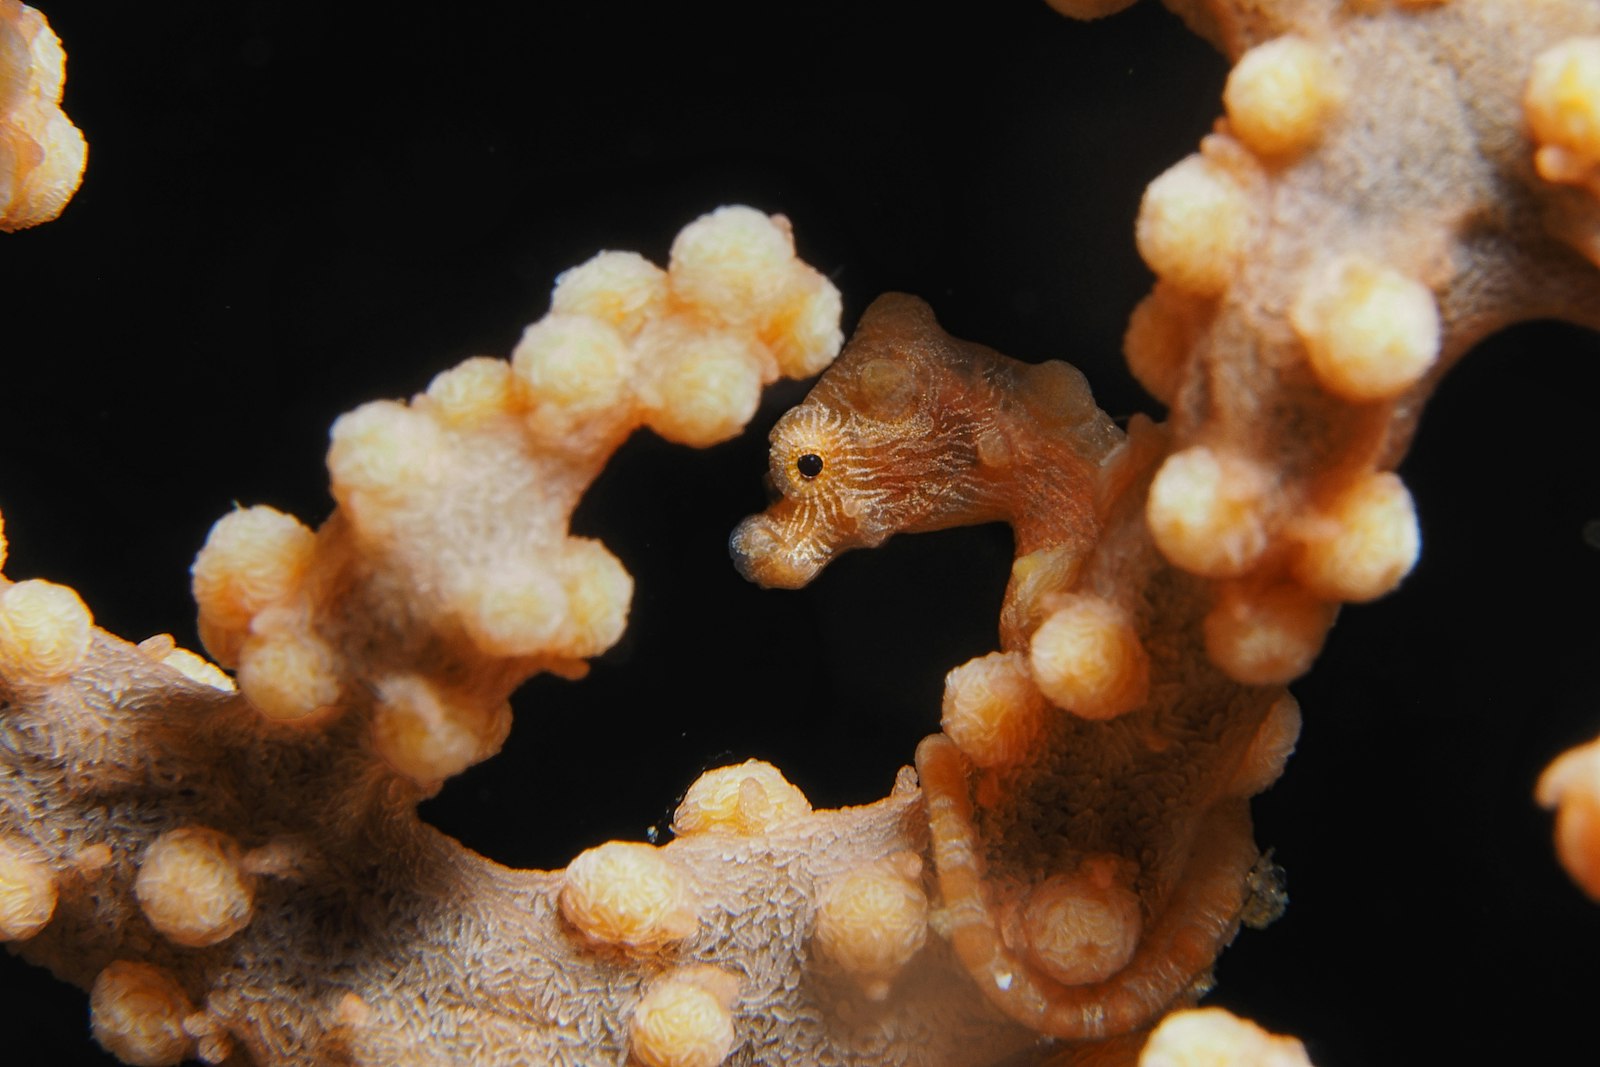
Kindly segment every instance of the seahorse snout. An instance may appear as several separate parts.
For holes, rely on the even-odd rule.
[[[830,554],[824,551],[804,551],[804,543],[785,537],[783,530],[767,513],[746,518],[734,529],[729,540],[730,555],[737,570],[747,580],[767,588],[796,589],[808,584],[822,568]]]

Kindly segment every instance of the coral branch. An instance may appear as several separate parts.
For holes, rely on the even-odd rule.
[[[759,383],[780,371],[813,371],[837,349],[837,292],[795,258],[786,221],[728,207],[689,225],[674,245],[670,271],[610,252],[563,276],[548,316],[528,330],[509,364],[477,357],[443,374],[410,404],[370,404],[336,423],[328,463],[340,507],[315,535],[270,509],[238,510],[217,524],[194,566],[203,635],[219,659],[238,666],[239,692],[213,669],[182,671],[168,643],[135,647],[94,631],[76,594],[45,582],[6,583],[0,597],[3,691],[6,930],[26,957],[91,990],[95,1037],[126,1063],[222,1062],[238,1050],[257,1063],[409,1062],[589,1062],[631,1055],[658,1067],[738,1062],[811,1061],[850,1054],[855,1023],[837,1010],[797,1029],[774,1025],[826,997],[827,979],[804,980],[813,897],[820,886],[844,887],[882,858],[921,852],[915,792],[907,785],[872,808],[814,813],[770,767],[737,779],[741,815],[717,817],[704,787],[690,792],[671,847],[612,842],[580,855],[565,872],[511,871],[477,857],[417,821],[416,801],[505,740],[508,692],[536,668],[572,674],[619,634],[631,583],[602,547],[566,537],[567,513],[605,458],[639,422],[703,445],[725,436],[749,417]],[[936,968],[907,979],[875,1025],[893,1025],[944,1061],[978,1038],[999,1048],[1026,1043]],[[857,944],[877,938],[884,906],[822,904],[824,953],[847,978],[866,981],[878,1001],[921,945],[925,906],[908,915],[906,948],[885,958]]]
[[[1475,417],[1470,509],[1445,524],[1418,471],[1396,472],[1425,402],[1464,353],[1500,325],[1543,314],[1595,326],[1593,1],[1172,0],[1171,6],[1234,64],[1227,80],[1172,42],[1151,3],[1089,27],[1013,11],[1003,49],[926,4],[903,13],[966,58],[938,63],[852,9],[852,35],[790,22],[731,57],[694,9],[638,14],[628,33],[552,9],[521,27],[473,13],[419,27],[328,12],[314,32],[251,13],[111,11],[76,34],[74,108],[121,169],[66,227],[22,242],[9,283],[5,504],[14,543],[0,606],[0,938],[86,991],[97,1041],[124,1062],[347,1063],[1132,1063],[1161,1014],[1197,999],[1235,929],[1275,918],[1283,887],[1254,842],[1247,799],[1275,783],[1301,731],[1300,704],[1282,690],[1317,658],[1341,603],[1379,599],[1419,565],[1406,596],[1354,612],[1297,692],[1306,705],[1305,765],[1255,811],[1297,881],[1288,921],[1222,957],[1225,1003],[1313,1039],[1319,1061],[1554,1054],[1581,1023],[1583,984],[1559,982],[1558,961],[1592,956],[1592,913],[1541,849],[1539,813],[1505,827],[1533,777],[1501,770],[1507,751],[1542,761],[1578,734],[1552,714],[1593,659],[1580,622],[1558,644],[1537,593],[1499,609],[1494,587],[1577,588],[1590,557],[1493,545],[1442,581],[1426,570],[1474,532],[1528,522],[1506,501],[1559,492],[1595,514],[1589,486],[1554,482],[1548,455],[1590,447],[1570,397],[1526,392],[1540,429],[1510,399]],[[952,331],[1042,356],[1061,335],[1109,411],[1129,410],[1131,386],[1100,358],[1139,286],[1134,241],[1159,279],[1127,329],[1128,363],[1172,417],[1110,420],[1064,363],[1023,364],[947,335],[911,297],[870,307],[846,355],[774,433],[773,506],[733,542],[748,575],[806,591],[763,597],[715,558],[736,515],[759,507],[750,441],[689,455],[632,429],[704,446],[762,419],[760,382],[819,371],[837,342],[838,294],[793,256],[786,222],[746,209],[702,219],[675,244],[669,270],[614,252],[561,276],[549,316],[515,343],[528,289],[598,246],[667,247],[647,231],[692,188],[748,188],[803,221],[807,250],[856,300],[889,288],[924,292]],[[1210,1011],[1176,1013],[1151,1036],[1143,1061],[1304,1063],[1299,1045]],[[1572,875],[1593,891],[1593,758],[1589,745],[1554,763],[1539,787]],[[315,465],[292,450],[343,403],[428,382],[412,351],[515,351],[463,361],[410,401],[369,404],[340,420],[329,455],[333,517],[281,472]],[[94,627],[151,633],[156,604],[232,493],[273,503],[232,510],[194,564],[203,643],[234,677],[162,635],[131,645]],[[1152,184],[1135,226],[1133,190],[1195,129],[1119,101],[1176,94],[1214,78],[1224,114],[1195,155]],[[615,101],[528,61],[530,40],[630,88]],[[1014,527],[1015,559],[984,534],[889,541],[890,533],[999,519]],[[939,675],[950,668],[937,733],[876,804],[844,766],[867,766],[873,793],[936,722]],[[148,576],[87,578],[78,551],[151,560]],[[778,120],[763,72],[801,70],[818,71]],[[1058,0],[1067,15],[1110,16],[1123,0]],[[691,781],[658,848],[659,803]],[[1510,881],[1565,895],[1508,904]],[[372,351],[383,366],[350,375],[350,352]],[[243,465],[270,439],[273,471]],[[728,158],[769,161],[730,178]],[[147,269],[158,246],[182,268]]]

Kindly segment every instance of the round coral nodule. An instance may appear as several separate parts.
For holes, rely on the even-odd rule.
[[[264,504],[235,510],[215,521],[191,567],[191,589],[200,612],[214,626],[233,631],[247,631],[252,618],[267,606],[288,597],[300,583],[310,563],[315,545],[315,534],[294,517]]]
[[[654,985],[638,1003],[629,1024],[630,1048],[634,1058],[645,1067],[719,1067],[733,1050],[736,1037],[731,1007],[738,994],[738,977],[711,967],[698,967],[674,974]]]
[[[338,417],[330,431],[330,444],[326,458],[332,492],[360,526],[370,513],[400,506],[419,491],[436,483],[442,471],[441,458],[445,453],[443,431],[430,415],[394,401],[372,401]]]
[[[1281,157],[1302,151],[1318,141],[1341,95],[1332,68],[1320,47],[1305,39],[1290,34],[1256,46],[1243,55],[1228,76],[1223,97],[1231,131],[1252,150],[1265,157]]]
[[[942,704],[941,730],[979,767],[998,767],[1018,764],[1026,758],[1041,730],[1046,701],[1034,683],[1026,657],[1015,651],[978,657],[950,671],[946,676]]]
[[[90,992],[91,1029],[97,1042],[122,1062],[137,1067],[168,1067],[182,1063],[192,1053],[193,1041],[183,1028],[183,1020],[195,1011],[185,991],[168,971],[146,963],[118,960],[107,965],[96,977]]]
[[[656,847],[640,843],[611,841],[581,853],[566,869],[559,899],[562,915],[581,933],[592,940],[643,950],[656,950],[672,942],[687,938],[698,932],[699,920],[693,891],[685,875]]]
[[[1132,311],[1123,341],[1124,355],[1130,371],[1143,388],[1164,405],[1171,406],[1177,398],[1196,338],[1202,329],[1211,305],[1179,290],[1168,282],[1158,281],[1155,287]]]
[[[870,1001],[882,1001],[888,998],[893,981],[909,961],[922,949],[927,937],[929,904],[920,881],[921,859],[907,852],[897,857],[859,867],[824,884],[819,893],[813,943],[820,954],[851,977]]]
[[[645,358],[655,371],[655,380],[647,392],[645,421],[650,428],[669,441],[694,447],[708,447],[738,435],[759,407],[764,365],[772,356],[758,350],[759,341],[728,330],[704,330],[689,338],[663,334],[642,341],[650,354]]]
[[[163,834],[144,852],[133,889],[146,919],[159,933],[177,944],[195,948],[218,944],[248,925],[253,915],[254,879],[243,869],[241,849],[231,837],[208,827],[186,827]]]
[[[32,937],[45,927],[53,917],[58,897],[55,875],[49,866],[42,861],[31,847],[18,842],[0,839],[0,941],[22,941]]]
[[[373,707],[372,738],[375,749],[390,766],[420,785],[432,786],[497,753],[510,732],[511,710],[507,702],[485,706],[454,699],[420,676],[407,674],[388,676],[373,685],[377,698]]]
[[[772,314],[780,301],[795,254],[788,220],[744,206],[724,206],[693,221],[679,232],[670,250],[668,274],[674,296],[727,324],[753,323]]]
[[[1122,608],[1098,597],[1072,594],[1037,628],[1030,642],[1030,663],[1037,686],[1052,703],[1084,719],[1110,719],[1136,709],[1147,699],[1149,686],[1149,660],[1134,622]]]
[[[1055,980],[1070,987],[1107,980],[1127,966],[1136,952],[1143,927],[1140,899],[1132,888],[1133,865],[1120,857],[1098,854],[1085,857],[1073,873],[1053,875],[1031,889],[1006,921],[1006,939]]]
[[[8,172],[0,189],[0,231],[11,232],[47,222],[58,217],[80,184],[88,150],[83,136],[59,107],[65,79],[65,54],[60,41],[41,12],[13,0],[0,6],[0,142],[4,143],[5,167]]]
[[[616,329],[603,321],[583,315],[553,313],[527,327],[512,353],[511,362],[516,386],[530,410],[530,420],[537,424],[548,407],[575,416],[593,416],[616,405],[630,389],[629,379],[635,365],[635,355]]]
[[[1150,487],[1146,510],[1147,523],[1156,545],[1172,564],[1202,577],[1235,577],[1250,570],[1269,546],[1269,533],[1263,514],[1265,500],[1271,489],[1271,477],[1260,465],[1244,458],[1199,444],[1167,456]]]
[[[782,823],[809,815],[813,808],[803,793],[789,782],[775,766],[765,761],[750,759],[741,764],[717,768],[705,772],[690,786],[674,814],[672,828],[676,835],[719,832],[750,836],[759,835]]]
[[[1440,353],[1442,328],[1435,296],[1428,287],[1397,270],[1357,255],[1339,256],[1311,278],[1290,310],[1290,322],[1305,346],[1312,371],[1325,389],[1344,400],[1359,403],[1392,399],[1418,383],[1435,364]]]
[[[1230,285],[1251,228],[1251,208],[1245,193],[1235,178],[1215,162],[1197,154],[1187,157],[1153,180],[1145,192],[1137,218],[1135,236],[1139,252],[1152,271],[1181,290],[1199,296],[1218,296]]]
[[[1556,811],[1555,841],[1558,858],[1576,884],[1595,901],[1600,902],[1600,739],[1564,753],[1549,765],[1539,778],[1535,793],[1540,806]]]
[[[268,719],[284,721],[304,718],[336,704],[341,694],[342,685],[333,651],[317,637],[304,631],[286,629],[250,637],[240,650],[237,680],[239,689],[257,710]]]
[[[511,369],[507,361],[483,356],[469,358],[435,376],[429,384],[425,394],[429,408],[445,425],[457,427],[472,427],[507,413],[513,409],[515,398]]]
[[[1323,599],[1345,601],[1370,601],[1391,592],[1412,569],[1420,555],[1421,537],[1412,496],[1398,476],[1387,471],[1367,476],[1345,491],[1328,507],[1320,510],[1300,523],[1301,551],[1293,565],[1294,576],[1307,589]]]
[[[1587,185],[1600,194],[1600,102],[1600,35],[1567,40],[1541,53],[1534,62],[1523,100],[1525,112],[1536,144],[1535,165],[1541,177],[1553,183]]]
[[[1338,612],[1336,605],[1318,598],[1291,581],[1273,584],[1229,583],[1220,587],[1216,602],[1202,624],[1207,652],[1213,663],[1237,681],[1251,685],[1287,684],[1310,669]]]
[[[39,579],[29,579],[0,589],[0,676],[22,683],[49,683],[63,678],[76,669],[87,653],[93,637],[93,616],[76,591],[66,586]]]
[[[818,374],[830,364],[842,348],[843,336],[839,323],[842,313],[842,297],[836,286],[824,276],[796,261],[787,295],[760,332],[760,339],[772,354],[782,375],[797,379]]]
[[[545,562],[529,560],[506,563],[494,568],[481,568],[462,578],[458,587],[449,594],[450,603],[472,643],[484,654],[497,657],[531,656],[549,650],[559,644],[567,623],[569,607],[568,596],[558,575]]]
[[[1250,1021],[1240,1018],[1221,1008],[1201,1008],[1177,1011],[1167,1016],[1152,1032],[1140,1055],[1137,1067],[1216,1067],[1223,1064],[1233,1067],[1313,1067],[1304,1047],[1296,1038],[1271,1034]]]
[[[567,656],[583,658],[599,655],[612,647],[620,638],[626,627],[634,588],[632,578],[620,561],[599,541],[587,538],[570,538],[564,543],[557,569],[566,601],[562,638],[556,642],[556,650]]]
[[[551,299],[551,313],[558,315],[584,315],[608,324],[626,339],[635,336],[647,321],[661,313],[668,299],[669,289],[667,272],[636,253],[620,251],[605,251],[558,275]]]

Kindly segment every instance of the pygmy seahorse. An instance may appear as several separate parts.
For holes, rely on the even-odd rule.
[[[941,902],[933,921],[987,997],[1007,1014],[1042,1032],[1073,1040],[1134,1032],[1202,989],[1212,962],[1240,924],[1257,860],[1245,798],[1276,778],[1298,729],[1298,709],[1280,690],[1248,690],[1197,663],[1200,637],[1185,613],[1162,608],[1194,597],[1188,577],[1165,570],[1142,532],[1142,499],[1165,442],[1165,431],[1138,417],[1125,436],[1094,403],[1083,375],[1063,362],[1028,365],[944,333],[923,300],[890,293],[868,307],[851,342],[805,400],[778,421],[771,436],[772,507],[740,524],[729,541],[736,567],[751,581],[789,589],[806,584],[840,551],[880,544],[893,534],[1000,520],[1013,526],[1017,554],[1001,615],[1001,651],[959,666],[947,676],[941,733],[925,739],[917,753]],[[1151,584],[1109,581],[1114,571],[1159,568]],[[1097,552],[1103,529],[1113,529],[1133,551]],[[1130,584],[1144,594],[1117,599]]]
[[[1125,436],[1095,404],[1082,372],[1059,360],[1033,366],[944,333],[924,300],[892,292],[870,304],[849,344],[802,404],[783,415],[772,431],[770,481],[781,497],[766,513],[742,521],[730,539],[730,552],[742,576],[767,587],[796,588],[809,582],[836,555],[853,548],[878,546],[895,532],[926,532],[993,521],[1009,522],[1015,534],[1017,560],[1002,613],[1002,647],[1019,649],[1035,624],[1041,589],[1063,588],[1097,537],[1100,469]]]

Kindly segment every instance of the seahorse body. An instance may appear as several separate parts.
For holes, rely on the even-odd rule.
[[[1203,664],[1200,630],[1181,607],[1199,596],[1193,578],[1163,568],[1145,530],[1142,504],[1168,432],[1139,417],[1125,436],[1094,404],[1082,375],[1062,362],[1027,365],[945,334],[921,299],[892,293],[871,304],[851,341],[804,402],[781,418],[772,432],[771,481],[780,498],[734,530],[729,547],[742,575],[765,586],[806,585],[838,552],[879,544],[893,534],[999,520],[1012,524],[1018,550],[1000,619],[1001,652],[971,660],[947,676],[941,733],[925,739],[916,754],[940,899],[932,922],[991,1003],[1037,1031],[1076,1041],[1131,1033],[1199,994],[1213,961],[1259,891],[1270,913],[1275,893],[1253,889],[1257,862],[1246,798],[1276,778],[1298,729],[1298,710],[1280,689],[1246,689]],[[1129,569],[1146,576],[1137,583],[1112,580]]]
[[[767,587],[796,588],[809,582],[835,556],[852,548],[877,546],[896,532],[923,532],[1003,520],[1014,528],[1018,560],[1032,560],[1013,575],[1002,620],[1002,646],[1022,647],[1043,585],[1060,588],[1097,538],[1100,471],[1125,436],[1095,404],[1083,374],[1060,360],[1032,366],[944,333],[924,300],[891,292],[868,307],[853,338],[804,401],[781,418],[772,431],[770,480],[781,496],[766,512],[741,522],[729,541],[740,574]],[[1042,583],[1036,577],[1047,560],[1056,580]]]

